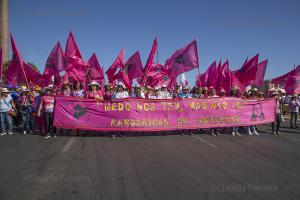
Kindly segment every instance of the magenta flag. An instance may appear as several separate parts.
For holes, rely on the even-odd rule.
[[[120,72],[116,73],[119,68],[120,70],[124,68],[124,59],[125,49],[123,48],[116,59],[106,72],[106,74],[108,78],[110,84],[111,82],[111,84],[117,79],[115,78],[119,76],[117,74]]]
[[[298,73],[299,73],[300,69],[300,65],[298,66],[292,70],[285,74],[281,76],[275,78],[270,81],[274,84],[277,84],[286,85],[286,83],[289,77],[294,75]]]
[[[143,73],[143,67],[139,52],[137,51],[128,59],[124,66],[124,70],[123,68],[125,74],[128,75],[128,78],[131,85],[132,85],[132,81],[135,79],[137,79],[137,81],[140,85],[141,84],[141,80]]]
[[[300,94],[300,73],[299,71],[295,73],[294,74],[289,76],[284,87],[284,90],[285,88],[287,94],[289,95],[296,94]]]
[[[173,77],[169,76],[170,70],[168,69],[164,66],[160,64],[152,64],[148,69],[148,75],[146,80],[145,85],[149,86],[153,88],[159,86],[165,85],[168,87],[166,88],[170,88],[174,85],[171,84],[176,84],[176,79]]]
[[[276,105],[276,101],[274,98],[270,99],[248,101],[244,99],[227,97],[223,98],[187,99],[178,100],[178,99],[163,100],[129,99],[110,101],[96,101],[92,99],[80,99],[72,97],[56,97],[56,101],[54,113],[54,126],[62,128],[101,131],[152,131],[173,130],[192,129],[220,127],[247,126],[270,123],[275,121]],[[183,121],[177,119],[185,119]]]
[[[226,94],[230,94],[230,90],[235,86],[239,88],[241,90],[239,91],[244,91],[244,87],[240,82],[233,72],[229,69],[229,63],[227,60],[222,66],[220,72],[218,76],[217,89],[217,90],[221,90],[219,89],[222,88],[228,93]]]
[[[247,85],[255,84],[256,82],[257,68],[259,56],[259,54],[256,55],[248,61],[249,60],[246,60],[242,67],[239,70],[235,71],[235,75],[244,86],[249,86]]]
[[[165,66],[167,66],[167,68],[171,70],[170,75],[176,78],[178,75],[191,70],[195,68],[199,67],[197,44],[196,39],[186,46],[178,50],[168,59],[167,60]]]
[[[65,67],[65,59],[64,54],[59,41],[58,41],[52,50],[47,60],[44,71],[43,75],[49,80],[50,80],[52,75],[54,75],[56,79],[60,79],[61,78],[59,74],[59,72],[63,71]]]
[[[30,66],[26,64],[23,60],[19,51],[16,45],[13,37],[12,34],[10,34],[12,50],[12,59],[9,64],[5,73],[5,76],[8,84],[15,86],[19,84],[24,84],[28,85],[29,88],[30,86],[31,85],[36,84],[42,86],[46,84],[44,77],[38,72]]]
[[[143,79],[141,84],[144,85],[145,85],[148,75],[149,71],[149,67],[150,69],[151,67],[154,63],[154,59],[157,49],[158,46],[157,39],[156,37],[155,39],[152,46],[149,57],[148,58],[147,62],[145,66],[144,71]]]
[[[74,37],[72,32],[70,32],[68,37],[65,50],[65,54],[66,58],[70,58],[74,56],[80,58],[82,58],[80,51]]]
[[[263,61],[257,65],[256,77],[255,84],[257,86],[262,86],[264,79],[265,74],[268,62],[268,60],[265,60]]]
[[[211,87],[216,87],[218,75],[218,71],[216,63],[216,61],[214,61],[208,68],[204,74],[202,74],[200,79],[201,83],[202,86]]]
[[[104,72],[103,67],[100,66],[99,62],[95,53],[94,52],[88,61],[90,67],[88,71],[88,75],[90,80],[94,80],[102,84],[103,86],[105,83]]]
[[[2,75],[3,61],[3,57],[2,48],[0,48],[0,77],[1,75],[0,80],[1,82],[0,83],[2,87]]]

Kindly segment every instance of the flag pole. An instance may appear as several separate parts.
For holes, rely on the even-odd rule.
[[[22,60],[20,62],[21,66],[25,79],[27,86],[30,92],[31,92],[30,89],[29,83],[27,77],[26,73],[25,72]]]

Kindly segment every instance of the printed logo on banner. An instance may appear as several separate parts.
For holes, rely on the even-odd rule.
[[[82,107],[79,105],[75,105],[74,110],[75,110],[74,115],[75,118],[78,119],[84,115],[88,112],[86,108]]]

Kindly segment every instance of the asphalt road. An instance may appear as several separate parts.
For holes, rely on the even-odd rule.
[[[300,129],[282,128],[282,135],[271,135],[269,126],[259,126],[264,132],[259,136],[252,136],[244,135],[237,137],[226,135],[215,137],[205,134],[197,134],[193,136],[170,135],[117,137],[113,139],[106,137],[79,137],[63,136],[47,139],[37,135],[22,135],[17,133],[0,137],[0,200],[13,199],[19,200],[80,199],[97,199],[160,200],[225,199],[268,199],[273,200],[280,199],[295,200],[300,198]]]

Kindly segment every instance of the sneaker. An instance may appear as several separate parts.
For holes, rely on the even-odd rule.
[[[8,135],[12,135],[13,134],[10,130],[8,133]]]
[[[186,134],[183,132],[182,131],[181,136],[184,136]]]
[[[212,136],[218,136],[216,134],[212,132],[211,135]]]
[[[277,133],[274,131],[272,131],[272,134],[276,135]]]
[[[47,139],[51,137],[52,136],[48,135],[43,138]]]
[[[216,130],[216,135],[218,136],[222,135],[217,131]]]
[[[26,131],[27,130],[23,131],[23,134],[26,135]]]
[[[238,132],[234,133],[238,136],[240,136],[242,135],[238,133]]]
[[[191,137],[192,136],[194,135],[192,131],[189,133]]]
[[[280,135],[282,134],[278,131],[277,130],[276,134]]]
[[[57,136],[55,135],[52,137],[57,138]]]
[[[259,135],[255,129],[253,132],[253,134],[258,136]]]
[[[235,136],[235,132],[232,132],[232,136]]]
[[[250,130],[249,132],[248,130],[248,135],[253,135]]]
[[[115,134],[112,134],[111,138],[114,139],[115,139]]]
[[[6,135],[6,132],[2,132],[1,134],[0,132],[0,136],[2,136]]]

